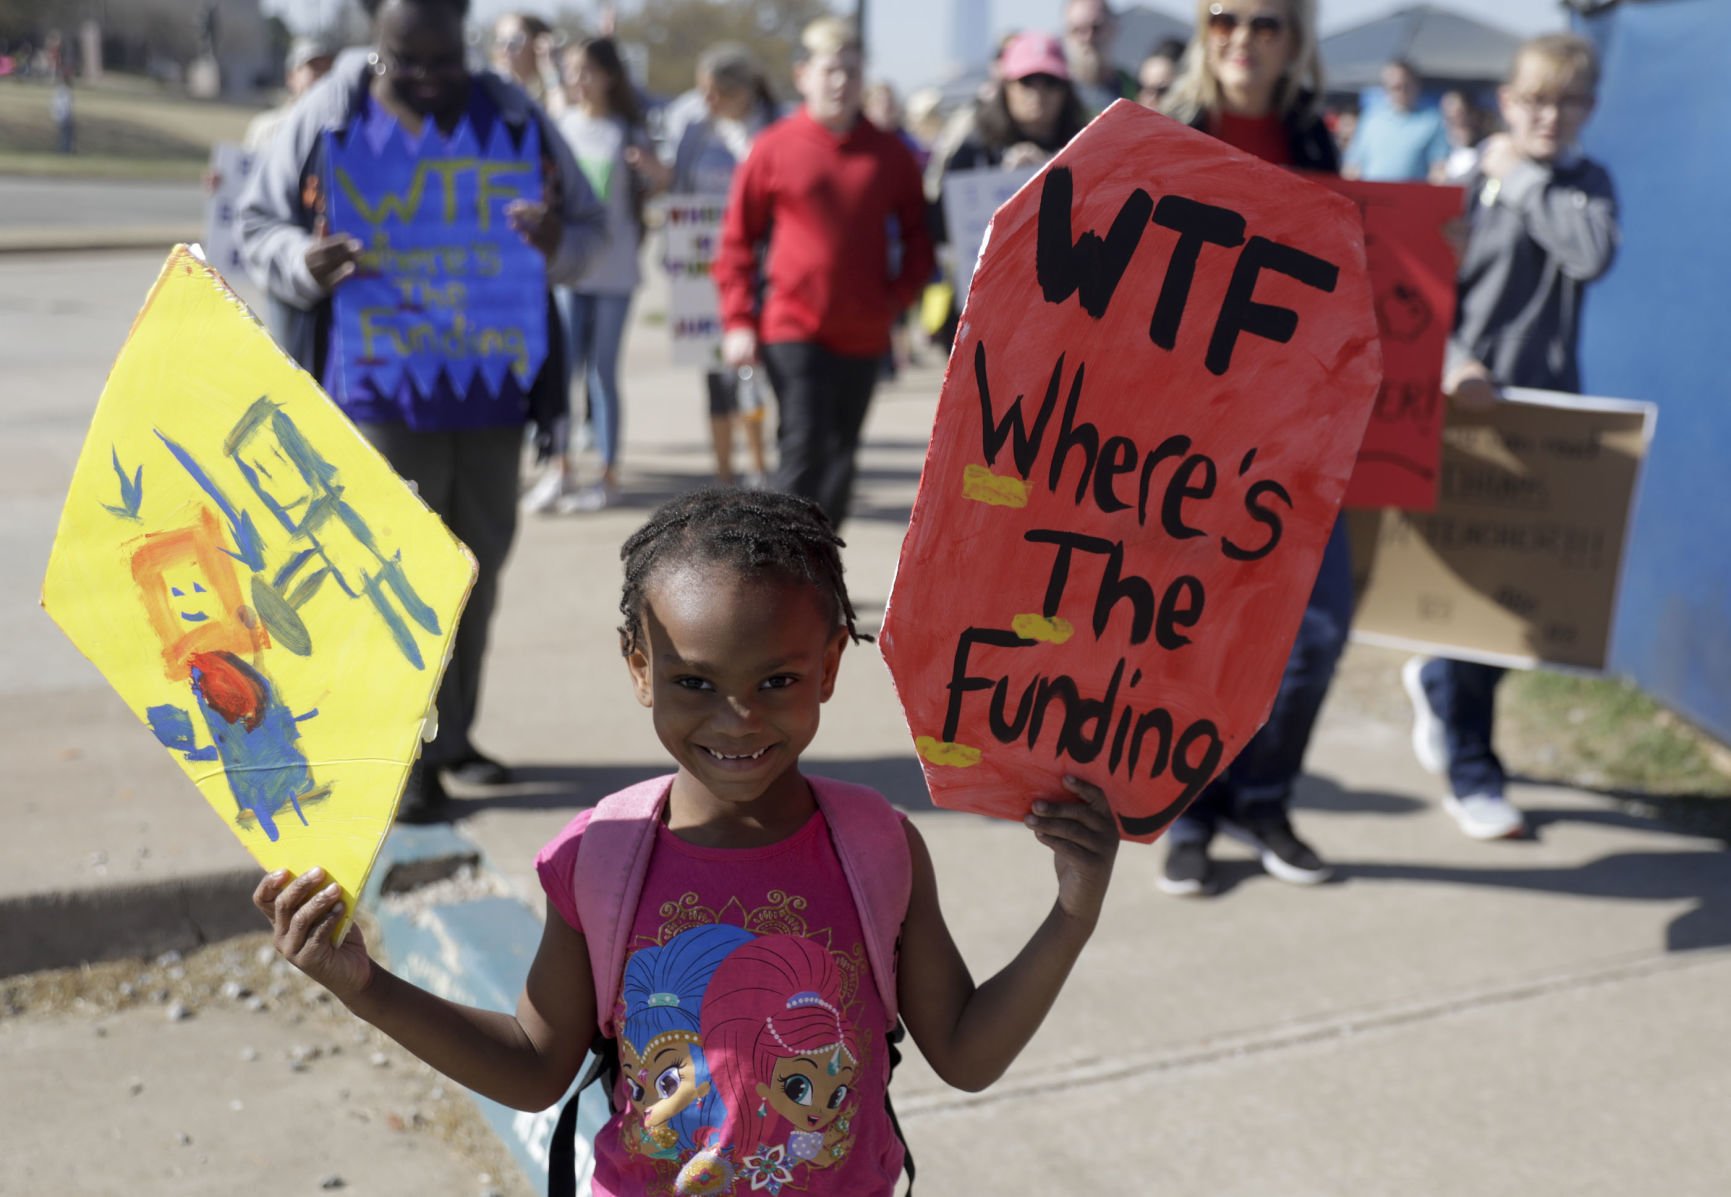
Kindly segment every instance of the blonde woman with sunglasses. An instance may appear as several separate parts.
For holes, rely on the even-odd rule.
[[[1348,544],[1343,523],[1336,526],[1327,547],[1269,718],[1232,764],[1169,829],[1168,854],[1157,886],[1166,894],[1197,897],[1216,891],[1208,846],[1218,830],[1250,843],[1268,874],[1297,886],[1327,881],[1333,871],[1311,846],[1294,834],[1289,817],[1291,795],[1318,714],[1346,640],[1352,614],[1352,582]],[[1315,34],[1316,0],[1202,0],[1198,7],[1197,34],[1186,53],[1182,71],[1166,97],[1163,111],[1244,151],[1277,165],[1303,170],[1338,172],[1337,148],[1320,115],[1321,72]]]

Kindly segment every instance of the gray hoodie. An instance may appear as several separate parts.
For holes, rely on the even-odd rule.
[[[1456,328],[1448,347],[1447,366],[1451,370],[1469,357],[1484,363],[1498,384],[1578,392],[1577,343],[1584,287],[1609,269],[1618,243],[1616,203],[1609,174],[1590,159],[1574,156],[1550,166],[1523,160],[1494,185],[1476,172],[1466,181],[1470,202],[1471,231],[1460,269]]]
[[[251,276],[286,310],[271,314],[272,331],[286,350],[310,368],[313,311],[330,297],[313,279],[305,263],[305,250],[312,240],[314,213],[303,204],[303,185],[323,132],[345,128],[354,116],[369,73],[367,50],[350,48],[339,56],[331,72],[300,98],[268,144],[260,150],[241,202],[238,225],[241,250]],[[477,74],[506,125],[518,127],[533,119],[539,128],[541,145],[559,173],[564,229],[559,249],[547,266],[549,283],[576,283],[606,237],[604,212],[566,144],[544,113],[517,86],[490,72]]]

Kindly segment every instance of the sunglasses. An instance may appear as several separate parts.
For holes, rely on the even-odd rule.
[[[1057,90],[1066,87],[1066,81],[1054,75],[1043,73],[1035,73],[1020,78],[1014,81],[1025,87],[1043,90]]]
[[[1217,4],[1210,7],[1207,25],[1211,34],[1223,40],[1230,39],[1242,23],[1246,25],[1251,37],[1262,42],[1272,41],[1284,31],[1287,23],[1279,16],[1267,13],[1261,13],[1245,18]]]

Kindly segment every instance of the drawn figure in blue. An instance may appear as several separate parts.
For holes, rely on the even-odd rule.
[[[277,816],[287,806],[306,825],[305,805],[329,795],[329,787],[317,785],[298,743],[300,722],[317,715],[316,709],[296,717],[282,701],[256,661],[268,642],[254,612],[243,603],[233,555],[224,547],[215,513],[203,509],[195,526],[145,536],[131,558],[131,568],[152,627],[162,647],[166,676],[191,687],[191,710],[166,703],[147,708],[146,720],[159,741],[192,761],[221,762],[242,822],[254,818],[270,840],[278,840]],[[212,741],[201,745],[191,711],[200,714]]]
[[[276,523],[291,536],[290,554],[267,577],[264,545],[247,511],[235,508],[212,477],[186,449],[158,431],[159,438],[226,517],[238,549],[232,555],[253,569],[251,603],[274,640],[297,655],[311,655],[311,637],[297,612],[330,581],[351,599],[366,597],[384,623],[405,659],[418,669],[426,667],[410,623],[432,635],[440,634],[439,616],[414,590],[403,569],[400,552],[387,555],[361,515],[345,500],[336,467],[324,459],[279,406],[263,396],[252,404],[226,437],[223,450]]]
[[[641,1116],[640,1125],[628,1121],[623,1130],[637,1154],[671,1160],[705,1145],[708,1131],[721,1128],[727,1114],[713,1086],[700,1043],[702,998],[716,968],[734,949],[755,937],[735,926],[716,924],[687,929],[663,945],[638,949],[627,962],[621,992],[624,1013],[618,1043],[621,1071],[632,1108]]]

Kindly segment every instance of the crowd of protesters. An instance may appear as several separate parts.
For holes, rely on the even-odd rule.
[[[908,356],[902,318],[945,287],[943,182],[954,173],[1039,167],[1114,101],[1135,101],[1277,165],[1374,181],[1455,182],[1467,195],[1458,326],[1442,390],[1462,406],[1487,405],[1509,384],[1575,390],[1574,343],[1583,287],[1607,269],[1617,241],[1614,193],[1604,171],[1579,155],[1576,139],[1593,105],[1597,69],[1587,44],[1560,34],[1527,42],[1495,97],[1431,88],[1412,62],[1390,61],[1365,106],[1326,103],[1313,0],[1197,0],[1193,38],[1120,48],[1118,18],[1106,0],[1067,0],[1054,8],[1055,27],[1004,36],[977,94],[951,110],[934,90],[899,99],[886,82],[871,82],[860,34],[847,20],[826,16],[804,30],[791,79],[773,79],[743,45],[714,45],[697,60],[693,87],[651,118],[613,38],[555,29],[531,14],[508,13],[492,27],[487,70],[469,65],[465,0],[369,0],[376,45],[340,53],[313,38],[296,41],[286,64],[290,102],[256,121],[247,141],[260,155],[241,218],[248,261],[279,315],[271,327],[479,557],[482,570],[440,698],[440,730],[404,799],[405,818],[440,818],[446,777],[488,786],[511,776],[470,741],[496,585],[520,512],[589,513],[630,498],[621,465],[629,390],[619,368],[633,297],[641,284],[651,198],[663,191],[727,196],[714,269],[722,336],[693,390],[694,420],[707,420],[718,483],[787,491],[816,501],[838,527],[848,516],[861,437],[879,378]],[[512,223],[547,258],[549,358],[530,386],[497,402],[476,427],[472,395],[461,417],[407,425],[391,396],[345,396],[328,360],[330,293],[353,271],[358,245],[325,233],[315,141],[320,131],[362,122],[441,126],[475,114],[543,128],[549,203],[522,206]],[[1160,888],[1179,896],[1213,892],[1209,840],[1221,830],[1251,841],[1271,875],[1301,885],[1326,880],[1331,866],[1291,825],[1291,793],[1352,620],[1352,572],[1344,526],[1329,540],[1268,724],[1170,831]],[[1466,835],[1487,839],[1523,833],[1490,741],[1496,670],[1441,659],[1412,662],[1405,675],[1422,763],[1449,778],[1445,802]],[[952,291],[925,323],[945,352],[956,323]],[[524,444],[540,446],[539,472],[523,476]]]

